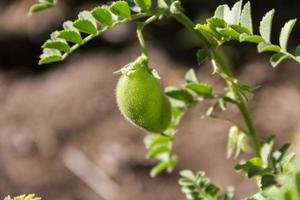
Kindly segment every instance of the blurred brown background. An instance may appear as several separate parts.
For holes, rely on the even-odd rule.
[[[256,186],[241,174],[236,174],[233,169],[236,160],[226,160],[226,146],[228,125],[221,122],[200,119],[206,105],[197,106],[189,112],[182,123],[175,141],[175,150],[179,157],[179,163],[176,171],[171,174],[163,174],[154,179],[149,178],[149,171],[156,162],[145,159],[146,151],[143,144],[144,131],[137,129],[122,118],[115,103],[114,90],[118,77],[113,72],[139,55],[139,51],[134,30],[135,24],[123,25],[107,33],[83,47],[64,62],[45,66],[37,66],[41,45],[53,30],[60,29],[62,22],[68,19],[74,19],[80,10],[91,8],[106,1],[97,1],[61,0],[58,7],[45,13],[27,17],[27,11],[34,0],[0,0],[0,186],[0,199],[9,194],[37,193],[46,200],[113,200],[117,199],[128,200],[184,200],[177,182],[179,169],[205,170],[209,177],[224,189],[231,184],[237,188],[237,200],[256,191]],[[277,135],[278,146],[288,141],[293,141],[293,150],[297,151],[297,134],[300,128],[300,66],[290,61],[285,62],[277,69],[273,70],[268,62],[269,54],[257,55],[255,46],[235,44],[225,47],[235,72],[240,79],[250,84],[261,86],[249,105],[257,127],[263,139],[272,134]],[[164,86],[179,86],[183,81],[184,74],[190,67],[195,68],[201,81],[211,83],[218,89],[223,87],[223,81],[211,75],[211,67],[208,63],[200,67],[196,65],[195,54],[196,48],[190,35],[172,20],[165,20],[146,28],[146,37],[150,51],[151,66],[159,71]],[[276,0],[267,5],[266,1],[252,1],[256,29],[259,20],[265,12],[274,7],[277,9],[274,27],[275,38],[284,22],[291,18],[299,17],[300,2],[294,1],[283,4],[283,0]],[[198,21],[211,14],[220,1],[185,0],[184,6],[191,17]],[[300,26],[298,23],[291,39],[290,46],[293,50],[300,41]],[[242,122],[241,117],[236,109],[230,108],[228,116]],[[232,5],[233,1],[225,1]]]

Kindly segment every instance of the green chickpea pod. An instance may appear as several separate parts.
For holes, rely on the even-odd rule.
[[[145,56],[141,56],[135,61],[126,66],[121,70],[122,74],[118,82],[116,89],[116,93],[117,103],[120,110],[124,117],[133,124],[146,130],[150,132],[156,133],[160,133],[166,130],[171,120],[171,106],[169,100],[166,96],[161,88],[157,78],[153,75],[148,66],[148,60]]]

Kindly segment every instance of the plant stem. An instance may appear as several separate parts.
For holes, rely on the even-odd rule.
[[[243,116],[245,122],[249,131],[248,132],[251,139],[255,148],[256,156],[260,157],[260,141],[259,139],[248,109],[245,102],[243,98],[236,87],[233,81],[233,76],[231,71],[227,65],[225,61],[218,48],[215,48],[213,44],[209,42],[209,41],[205,36],[205,35],[195,29],[195,25],[183,12],[179,12],[172,15],[175,19],[196,35],[199,39],[201,41],[202,47],[206,48],[210,48],[212,53],[212,62],[215,68],[216,72],[222,76],[225,80],[227,84],[232,90],[235,96],[237,103],[238,104],[236,104],[240,111]]]
[[[249,112],[243,99],[244,98],[238,97],[242,100],[238,103],[238,107],[242,114],[248,128],[250,136],[251,136],[254,146],[256,153],[257,156],[260,157],[260,141],[258,137],[257,132],[255,128]]]
[[[159,17],[155,15],[153,15],[144,22],[143,23],[139,23],[137,29],[137,35],[140,45],[142,49],[142,54],[144,54],[147,58],[148,56],[148,54],[146,46],[144,37],[142,32],[143,32],[144,27],[150,23],[154,21]]]
[[[148,54],[146,46],[144,37],[143,36],[142,29],[143,29],[141,25],[138,25],[137,31],[137,35],[141,48],[142,54],[146,56],[147,58],[148,56]]]
[[[227,84],[231,89],[234,95],[237,102],[236,104],[240,111],[243,116],[245,122],[247,126],[249,135],[251,137],[255,150],[257,156],[260,157],[260,141],[257,134],[255,127],[244,99],[243,98],[236,87],[232,79],[232,73],[228,66],[227,65],[218,49],[214,49],[213,51],[212,49],[212,59],[217,66],[215,67],[220,69],[223,70],[218,72],[225,80]]]

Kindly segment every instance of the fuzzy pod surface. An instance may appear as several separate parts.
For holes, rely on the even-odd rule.
[[[159,83],[150,70],[147,63],[148,62],[139,61],[133,64],[134,68],[133,72],[126,74],[123,73],[120,78],[117,85],[116,92],[117,103],[120,110],[124,117],[133,124],[137,126],[145,129],[150,132],[156,133],[160,133],[166,130],[171,120],[171,106],[169,100],[166,96],[161,88]]]

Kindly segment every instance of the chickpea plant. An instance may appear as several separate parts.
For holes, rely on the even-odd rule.
[[[254,158],[247,160],[241,161],[236,165],[235,170],[244,173],[248,178],[257,182],[259,192],[249,197],[245,197],[246,200],[295,200],[300,199],[300,168],[293,152],[288,152],[289,144],[284,145],[278,149],[273,148],[275,140],[274,135],[265,141],[260,138],[254,125],[246,104],[255,91],[256,87],[244,83],[236,78],[221,53],[220,47],[227,42],[234,41],[257,44],[258,53],[273,52],[270,61],[272,66],[277,67],[284,59],[292,59],[300,64],[300,46],[297,47],[294,54],[287,51],[287,46],[290,34],[297,19],[290,20],[282,27],[279,38],[279,44],[271,43],[272,21],[275,11],[271,10],[265,14],[260,23],[258,34],[253,32],[250,1],[244,4],[240,1],[236,2],[231,9],[227,4],[218,6],[213,16],[207,19],[205,24],[196,24],[186,16],[179,0],[130,0],[126,1],[115,1],[95,8],[89,11],[82,11],[75,21],[66,21],[63,25],[63,29],[52,33],[50,38],[42,45],[43,51],[39,61],[39,65],[62,61],[82,45],[99,36],[105,31],[123,23],[136,22],[137,36],[141,46],[141,55],[115,73],[120,76],[116,91],[117,102],[120,110],[124,117],[133,124],[152,133],[145,137],[145,144],[148,151],[147,158],[159,160],[157,164],[149,173],[153,178],[163,171],[172,172],[177,164],[177,157],[173,152],[173,140],[176,135],[178,126],[182,118],[190,108],[205,101],[213,102],[212,106],[208,108],[204,116],[208,118],[222,120],[232,125],[228,134],[227,158],[238,157],[241,152],[247,153],[254,152]],[[184,85],[180,88],[169,87],[164,90],[160,87],[158,73],[149,67],[149,59],[143,33],[144,28],[154,22],[167,18],[173,18],[185,27],[199,39],[199,49],[196,55],[199,65],[206,60],[212,62],[213,74],[222,77],[227,85],[222,92],[216,93],[211,85],[199,81],[194,71],[190,70],[186,73]],[[183,169],[179,183],[188,200],[234,200],[234,188],[230,187],[226,190],[222,190],[208,179],[202,171],[194,172]],[[226,111],[229,104],[236,106],[244,117],[245,127],[229,119],[216,114],[216,110]],[[31,7],[30,14],[45,10],[57,4],[57,0],[41,0]],[[18,200],[24,200],[39,199],[31,195],[12,198]],[[6,200],[13,199],[7,196]]]

